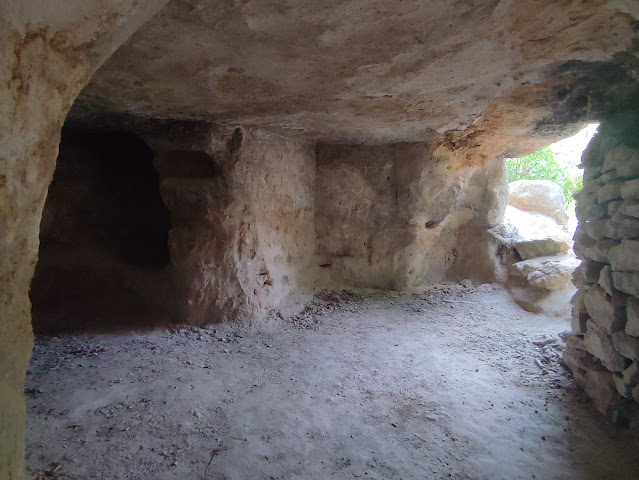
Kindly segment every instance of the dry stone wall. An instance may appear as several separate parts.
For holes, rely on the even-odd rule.
[[[639,398],[639,117],[626,116],[603,124],[582,158],[584,170],[584,188],[577,196],[577,213],[579,225],[575,238],[575,252],[582,261],[572,278],[578,290],[572,300],[572,336],[568,341],[563,360],[572,371],[576,381],[592,399],[598,410],[605,414],[623,418],[635,411]]]

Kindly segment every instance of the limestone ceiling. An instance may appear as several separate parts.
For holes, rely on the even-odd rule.
[[[551,107],[540,100],[539,89],[552,83],[552,72],[565,61],[611,62],[615,53],[628,48],[634,35],[631,24],[639,1],[475,0],[352,0],[348,1],[328,0],[173,0],[104,64],[75,104],[71,117],[80,118],[107,112],[123,112],[142,117],[212,120],[220,123],[253,125],[330,140],[376,143],[425,140],[491,121],[489,113],[498,110],[516,136],[530,134],[536,122],[551,114]],[[514,113],[527,110],[528,119]]]

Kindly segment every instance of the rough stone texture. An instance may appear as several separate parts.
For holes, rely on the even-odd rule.
[[[584,344],[584,349],[599,359],[604,366],[609,370],[613,372],[622,372],[626,366],[625,358],[617,352],[609,335],[602,329],[598,327],[590,319],[587,323],[587,330],[583,340]]]
[[[634,297],[630,297],[627,302],[627,320],[626,324],[625,329],[626,334],[637,337],[639,337],[639,299]]]
[[[550,237],[546,236],[542,238],[528,239],[518,240],[514,245],[514,247],[522,259],[529,259],[544,256],[548,256],[565,252],[570,248],[568,242],[562,240],[555,237]]]
[[[588,313],[594,322],[598,327],[603,329],[609,334],[613,332],[624,328],[626,319],[625,316],[625,308],[621,307],[616,307],[613,303],[612,297],[606,294],[602,289],[597,286],[592,286],[586,293],[584,299],[584,304]]]
[[[607,414],[612,406],[615,404],[618,398],[618,394],[615,383],[613,379],[613,374],[601,366],[597,366],[587,371],[586,378],[585,392],[590,396],[596,408],[603,414]]]
[[[585,295],[588,290],[582,289],[578,289],[574,294],[570,302],[573,307],[573,311],[580,313],[587,313],[584,301]]]
[[[612,334],[612,340],[616,350],[622,355],[627,358],[634,360],[639,360],[639,339],[630,336],[621,331],[617,331]]]
[[[525,278],[527,282],[538,287],[551,291],[561,290],[570,284],[571,276],[575,269],[580,265],[580,261],[570,254],[545,257],[540,257],[515,263],[514,266],[519,275]]]
[[[512,206],[508,205],[505,212],[504,223],[511,225],[515,228],[514,235],[508,240],[508,244],[514,248],[523,260],[540,257],[545,257],[567,252],[570,248],[571,243],[568,234],[551,218],[542,214],[522,211]]]
[[[611,201],[621,199],[621,187],[624,183],[620,181],[611,181],[600,188],[597,193],[598,199],[598,203],[601,205]]]
[[[458,260],[428,258],[434,277],[446,272],[454,277],[477,270],[483,278],[490,269],[490,253],[476,258],[475,249],[491,245],[486,230],[500,214],[495,187],[501,175],[474,174],[467,168],[498,164],[500,156],[528,153],[575,130],[589,118],[607,118],[635,88],[631,45],[634,35],[631,18],[639,18],[637,2],[564,2],[529,0],[514,2],[402,2],[389,9],[387,2],[225,2],[198,0],[172,2],[103,66],[75,105],[71,120],[98,125],[123,113],[147,119],[195,119],[248,127],[239,156],[233,135],[224,141],[209,139],[217,148],[182,148],[175,158],[195,161],[194,171],[199,171],[202,151],[214,159],[217,151],[230,160],[219,174],[200,182],[168,175],[161,189],[176,221],[170,238],[174,272],[196,276],[183,293],[186,317],[209,320],[222,302],[225,311],[261,313],[286,291],[285,283],[301,281],[302,254],[292,244],[298,225],[292,216],[306,211],[313,197],[288,198],[300,188],[276,177],[266,181],[267,163],[277,172],[290,171],[277,152],[284,149],[292,155],[291,177],[307,180],[308,162],[306,143],[269,138],[264,146],[258,126],[314,140],[387,145],[399,141],[427,142],[439,169],[451,169],[449,180],[461,175],[467,183],[449,223],[428,233],[429,212],[412,212],[400,218],[422,219],[425,231],[409,247],[399,251],[396,264],[411,268],[409,259],[437,242]],[[54,5],[10,0],[0,3],[0,57],[2,64],[0,102],[0,275],[2,286],[0,350],[0,478],[22,478],[23,378],[31,343],[28,290],[36,259],[38,230],[47,187],[53,174],[62,123],[74,99],[107,57],[162,6],[165,0],[69,1]],[[203,288],[216,278],[219,256],[235,266],[219,274],[228,284],[228,303]],[[600,240],[580,249],[585,257],[604,262],[613,240]],[[194,218],[202,206],[214,219],[206,219],[210,241],[220,249],[210,253],[205,231],[196,231]],[[583,164],[600,168],[606,157],[593,150]],[[293,249],[291,260],[280,258],[279,241]],[[422,272],[417,268],[399,279],[398,285]],[[155,150],[158,155],[176,153],[171,145]],[[398,171],[414,172],[411,160],[406,168],[397,161]],[[625,200],[636,197],[623,186],[620,191]],[[418,182],[399,176],[397,182],[415,186]],[[291,207],[279,212],[274,199]],[[438,203],[429,197],[413,205]],[[420,226],[417,222],[397,232]]]
[[[597,207],[601,209],[604,213],[600,214],[603,216],[607,213],[607,215],[611,217],[615,215],[624,202],[625,201],[618,200],[616,201],[612,201],[607,204],[608,205],[602,206],[598,205]]]
[[[599,360],[584,349],[583,340],[578,337],[572,336],[567,340],[565,349],[562,356],[563,361],[568,368],[575,373],[575,379],[580,386],[584,389],[586,382],[586,372],[592,369],[599,364]]]
[[[585,292],[589,288],[594,284],[586,281],[585,277],[580,266],[573,272],[572,277],[572,281],[575,286]]]
[[[600,172],[607,173],[614,172],[615,178],[634,179],[639,177],[639,159],[635,154],[635,150],[625,145],[621,145],[611,150],[606,156]]]
[[[575,335],[584,334],[583,347],[602,361],[600,367],[582,368],[574,363],[574,353],[570,353],[566,363],[573,372],[576,380],[586,391],[600,411],[607,412],[614,403],[616,412],[628,403],[615,402],[614,396],[637,400],[639,341],[639,246],[639,223],[636,192],[638,186],[636,178],[639,174],[639,141],[637,135],[639,117],[633,114],[618,117],[602,125],[598,134],[584,153],[582,163],[585,167],[584,188],[577,198],[577,213],[580,225],[575,236],[575,253],[584,260],[572,279],[579,290],[573,300],[572,328]]]
[[[578,218],[585,221],[602,218],[607,213],[607,205],[598,205],[596,196],[592,192],[586,191],[588,183],[588,178],[583,178],[586,185],[583,189],[575,193],[574,197],[577,202],[575,209]]]
[[[570,302],[572,306],[571,323],[571,329],[573,334],[578,335],[582,335],[586,333],[587,329],[587,322],[590,318],[585,306],[584,300],[586,292],[586,289],[578,289],[574,294]]]
[[[601,273],[606,265],[605,263],[594,261],[587,258],[584,258],[579,268],[580,272],[583,274],[585,281],[590,284],[594,284],[598,282],[601,277]]]
[[[508,204],[521,210],[540,213],[554,219],[558,224],[563,226],[567,225],[569,217],[565,209],[565,199],[561,187],[557,184],[547,180],[519,180],[508,184]]]
[[[639,228],[636,217],[629,215],[625,215],[617,211],[610,216],[613,218],[600,218],[587,221],[581,224],[580,228],[589,236],[596,240],[610,239],[624,241],[632,241],[628,239],[639,238]]]
[[[485,230],[498,222],[506,199],[503,164],[499,162],[490,163],[481,169],[449,170],[445,164],[436,161],[432,155],[432,147],[426,144],[400,144],[392,146],[361,146],[321,145],[318,149],[316,183],[316,226],[321,263],[333,282],[370,287],[400,289],[425,281],[460,280],[468,277],[477,283],[495,280],[494,248]]]
[[[20,479],[24,476],[23,457],[23,433],[25,412],[23,394],[24,375],[32,344],[28,290],[37,257],[39,224],[47,188],[53,174],[62,124],[73,101],[94,72],[109,55],[164,4],[164,0],[132,1],[133,0],[67,2],[48,9],[39,3],[10,1],[0,3],[0,80],[3,86],[0,92],[0,232],[0,284],[0,316],[2,323],[0,334],[0,477]]]
[[[612,296],[614,292],[614,289],[612,275],[612,270],[609,264],[602,267],[598,281],[599,285],[607,295]]]
[[[624,382],[623,378],[620,374],[616,373],[612,377],[612,378],[618,393],[623,397],[627,398],[631,396],[631,390],[628,385]]]
[[[639,200],[639,179],[636,179],[625,182],[621,190],[621,193],[624,200],[630,201],[634,201]]]
[[[582,223],[580,227],[587,235],[596,240],[601,240],[607,238],[612,237],[613,226],[611,222],[606,219],[596,219],[586,222]]]
[[[320,2],[228,2],[173,2],[110,59],[82,95],[82,103],[77,105],[77,115],[103,109],[145,115],[212,119],[232,124],[250,124],[304,134],[342,143],[424,141],[444,132],[459,131],[440,144],[444,150],[461,150],[461,162],[472,149],[473,161],[498,150],[517,149],[525,130],[536,127],[536,119],[555,115],[543,97],[555,98],[568,109],[584,109],[582,96],[600,90],[598,83],[611,78],[611,69],[595,63],[610,61],[610,55],[630,44],[633,34],[626,12],[637,8],[630,2],[559,3],[548,0],[524,0],[516,2],[426,2],[410,0],[389,6],[384,1]],[[594,84],[589,90],[564,88],[584,74]],[[530,138],[529,151],[550,143],[546,140]],[[538,128],[541,134],[554,134],[546,123]],[[489,132],[494,142],[474,141]],[[579,62],[591,62],[594,68],[581,70]],[[520,107],[534,105],[524,116]],[[472,133],[460,131],[473,123]]]
[[[613,272],[613,282],[616,289],[639,298],[639,272]]]
[[[571,243],[565,227],[557,223],[564,220],[561,214],[565,214],[563,194],[557,185],[544,181],[517,181],[509,184],[509,195],[503,224],[490,230],[500,246],[501,259],[505,266],[506,275],[501,277],[516,302],[523,308],[532,312],[543,312],[557,316],[565,316],[570,314],[569,300],[574,295],[574,288],[570,282],[571,277],[581,262],[569,251]],[[572,317],[571,324],[575,332],[585,330],[585,321],[589,318],[587,312]],[[520,210],[517,206],[523,207],[528,210]]]
[[[153,133],[147,137],[156,154],[163,198],[170,212],[172,228],[169,237],[172,279],[178,290],[178,322],[199,324],[229,320],[257,321],[295,289],[312,284],[320,267],[313,265],[316,243],[314,224],[315,163],[313,146],[257,128],[220,131],[213,127],[193,130],[187,126],[177,125],[160,135]]]
[[[611,249],[620,244],[618,242],[611,239],[606,239],[597,241],[586,236],[576,236],[574,249],[579,259],[580,258],[588,258],[588,259],[603,263],[610,263],[609,256]],[[592,240],[592,245],[588,240]]]
[[[627,216],[631,216],[639,219],[639,202],[631,201],[622,201],[618,206],[617,211],[622,214]],[[613,213],[611,216],[615,214]]]
[[[634,239],[639,238],[639,228],[636,217],[624,215],[618,212],[612,216],[609,233],[609,237],[614,239],[626,241],[628,239]]]
[[[610,263],[614,272],[632,272],[639,271],[639,241],[625,240],[610,250],[609,257]]]
[[[579,312],[577,313],[573,312],[570,319],[571,323],[571,332],[575,335],[584,335],[587,331],[587,321],[591,320],[588,314],[583,312]]]
[[[628,368],[623,371],[623,380],[627,385],[632,386],[636,385],[639,381],[639,362],[634,361]]]

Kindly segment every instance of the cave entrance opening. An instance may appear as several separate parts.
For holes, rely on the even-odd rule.
[[[580,166],[583,153],[596,133],[599,125],[592,122],[577,133],[523,157],[505,159],[508,176],[508,199],[502,228],[510,248],[504,258],[508,273],[507,284],[515,300],[525,309],[534,312],[542,312],[560,317],[568,317],[571,313],[570,300],[576,290],[571,281],[571,276],[580,263],[573,251],[573,238],[577,225],[574,196],[582,189],[583,173]]]
[[[576,230],[575,203],[574,194],[582,188],[583,172],[580,167],[582,155],[597,131],[599,124],[591,123],[574,135],[561,140],[523,157],[506,159],[509,187],[509,191],[517,190],[517,184],[511,186],[514,182],[544,180],[556,184],[563,195],[563,212],[550,211],[549,208],[561,208],[561,205],[551,206],[552,202],[558,203],[560,199],[549,199],[544,197],[553,194],[547,190],[514,192],[508,204],[523,210],[536,212],[535,208],[543,208],[537,213],[543,213],[549,216],[566,229],[571,238]],[[545,208],[541,203],[548,204]]]
[[[38,333],[56,333],[64,331],[99,330],[126,327],[143,327],[158,323],[166,310],[165,305],[171,290],[167,268],[169,261],[168,235],[170,227],[169,213],[161,198],[158,175],[153,164],[153,153],[143,141],[130,133],[89,131],[64,127],[54,177],[50,185],[41,222],[39,258],[31,286],[32,313],[34,330]]]

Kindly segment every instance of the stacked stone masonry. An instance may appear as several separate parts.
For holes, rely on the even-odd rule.
[[[575,380],[589,395],[600,412],[621,420],[634,416],[639,400],[639,139],[636,132],[639,118],[625,118],[601,125],[600,132],[583,155],[584,186],[577,196],[577,215],[580,223],[575,236],[575,253],[583,261],[572,277],[578,290],[572,299],[572,334],[564,354],[564,362],[572,370]]]

